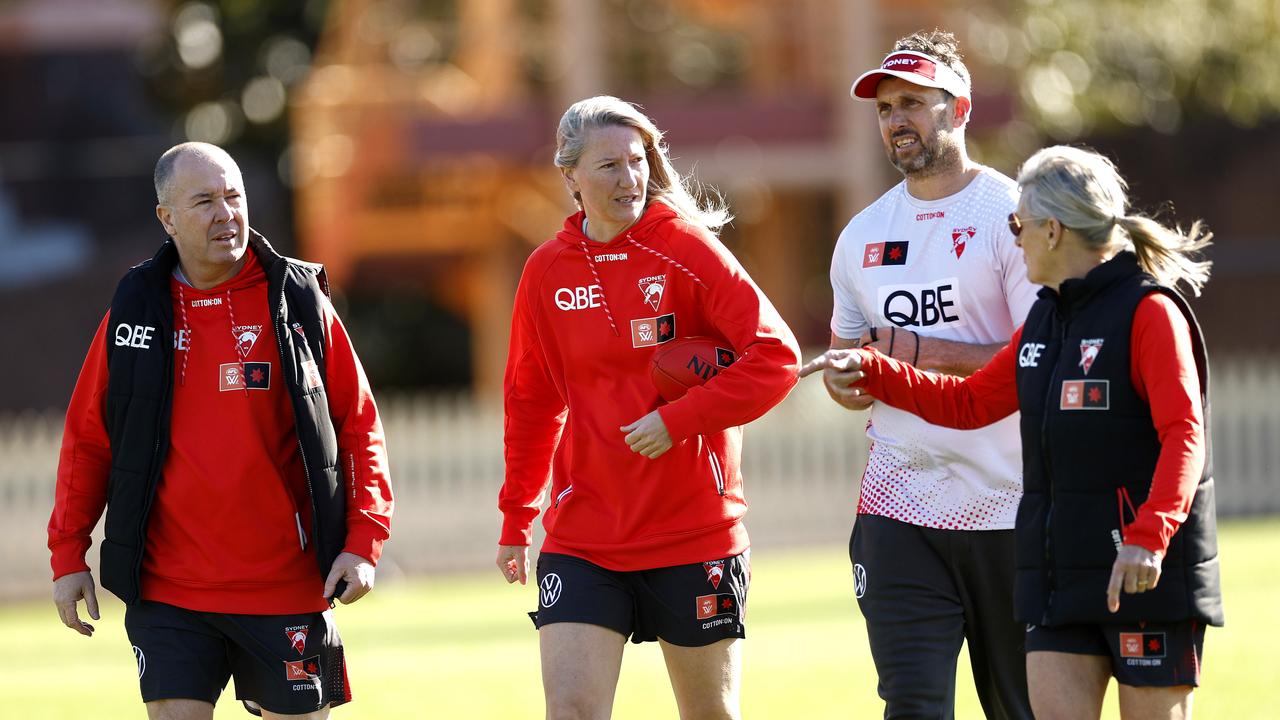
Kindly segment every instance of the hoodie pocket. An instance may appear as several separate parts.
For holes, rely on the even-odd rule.
[[[713,451],[708,453],[708,462],[717,493],[721,496],[725,495],[726,489],[724,473],[722,465],[716,454]]]
[[[556,496],[552,506],[554,508],[558,508],[562,500],[563,500],[572,493],[574,488],[571,484],[563,490]]]

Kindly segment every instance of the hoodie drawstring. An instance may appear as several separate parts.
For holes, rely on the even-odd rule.
[[[583,251],[595,284],[600,290],[600,299],[613,332],[615,336],[620,336],[619,331],[609,304],[605,290],[599,275],[590,249],[584,240],[579,239],[579,244]],[[657,257],[682,272],[703,288],[708,289],[706,283],[701,280],[698,275],[684,265],[663,253],[638,242],[628,233],[626,237],[629,243]]]
[[[236,325],[234,317],[234,312],[231,300],[231,292],[229,288],[225,293],[227,307],[231,328],[231,334],[241,375],[242,388],[247,398],[248,396],[248,378],[245,363],[245,359],[247,356],[247,351],[242,349],[238,338],[236,334]]]
[[[681,271],[689,277],[696,283],[706,289],[708,289],[706,284],[691,270],[677,261],[661,252],[642,244],[637,241],[628,232],[627,239],[631,244],[652,254]]]
[[[584,253],[596,286],[600,288],[600,296],[602,304],[614,335],[621,337],[609,305],[607,298],[590,250],[584,240],[580,240],[580,245]]]
[[[180,375],[180,385],[185,387],[185,377],[191,342],[191,335],[187,317],[185,295],[183,289],[181,280],[177,283],[180,303],[181,327],[178,334],[178,342],[175,342],[175,348],[182,350],[183,354]],[[184,337],[186,342],[184,347],[179,347]]]

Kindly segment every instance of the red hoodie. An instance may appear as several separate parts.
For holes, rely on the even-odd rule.
[[[742,553],[749,545],[741,520],[747,509],[739,471],[742,425],[763,415],[786,396],[796,381],[799,358],[797,343],[785,322],[727,249],[707,232],[683,221],[665,204],[654,201],[635,225],[604,245],[590,240],[582,233],[583,213],[572,215],[556,238],[540,246],[527,261],[516,295],[505,385],[505,439],[506,479],[498,500],[504,519],[500,545],[529,545],[532,525],[549,482],[553,500],[543,521],[548,535],[542,551],[574,555],[607,568],[624,571],[692,563]],[[708,335],[722,340],[738,355],[735,363],[671,404],[664,405],[650,378],[649,363],[653,350],[668,339]],[[657,408],[675,445],[652,461],[631,451],[619,429]]]
[[[255,253],[249,250],[244,268],[232,279],[204,292],[171,279],[176,332],[170,445],[150,514],[142,572],[142,598],[198,611],[255,614],[292,614],[326,609],[312,542],[303,550],[299,533],[310,535],[311,511],[288,392],[280,373],[280,359],[267,297],[267,277]],[[326,389],[344,466],[355,468],[348,500],[346,550],[376,563],[388,534],[392,503],[382,429],[365,376],[344,329],[330,305],[326,305]],[[108,375],[105,349],[107,322],[105,317],[95,336],[68,409],[49,535],[54,577],[88,569],[84,559],[91,532],[105,506],[111,452],[104,419]]]

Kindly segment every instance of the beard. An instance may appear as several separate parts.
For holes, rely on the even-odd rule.
[[[892,136],[886,150],[890,161],[907,179],[922,179],[954,170],[962,165],[959,148],[954,135],[936,130],[927,138],[911,131],[904,130]],[[905,158],[900,157],[894,144],[898,138],[915,135],[917,142],[917,149],[914,155]]]

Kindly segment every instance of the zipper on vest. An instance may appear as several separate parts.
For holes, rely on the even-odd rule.
[[[318,539],[320,534],[319,519],[315,504],[315,490],[309,468],[309,464],[302,439],[297,430],[297,421],[295,417],[295,437],[297,442],[310,502],[313,520],[313,531]],[[274,323],[276,327],[275,335],[277,343],[278,353],[282,363],[286,362],[281,337],[281,332],[288,332],[288,328],[279,319],[283,317],[284,305],[284,295],[282,287]],[[296,415],[297,410],[292,390],[289,388],[291,405]],[[305,552],[305,539],[302,543],[302,551]],[[301,535],[301,522],[298,518],[299,531]],[[288,361],[292,362],[295,358],[290,357]],[[319,557],[319,547],[317,547],[317,557]]]
[[[1048,596],[1045,605],[1041,625],[1049,625],[1050,614],[1055,592],[1055,581],[1053,567],[1052,526],[1054,504],[1053,483],[1047,427],[1062,355],[1066,346],[1067,331],[1069,323],[1063,319],[1058,352],[1054,358],[1050,377],[1045,396],[1040,439],[1041,454],[1048,501],[1045,519],[1043,548],[1046,577],[1049,588]]]
[[[141,598],[141,571],[145,556],[146,538],[149,515],[158,487],[159,476],[162,471],[160,460],[161,450],[161,432],[156,432],[149,482],[150,487],[143,505],[141,518],[137,530],[139,546],[133,570],[134,588],[139,599]],[[169,416],[168,423],[172,423],[173,367],[174,354],[170,352],[168,357],[162,364],[165,368],[162,382],[166,395],[161,404],[162,415],[168,407]],[[165,337],[173,335],[171,327]],[[162,330],[165,326],[160,322]]]

